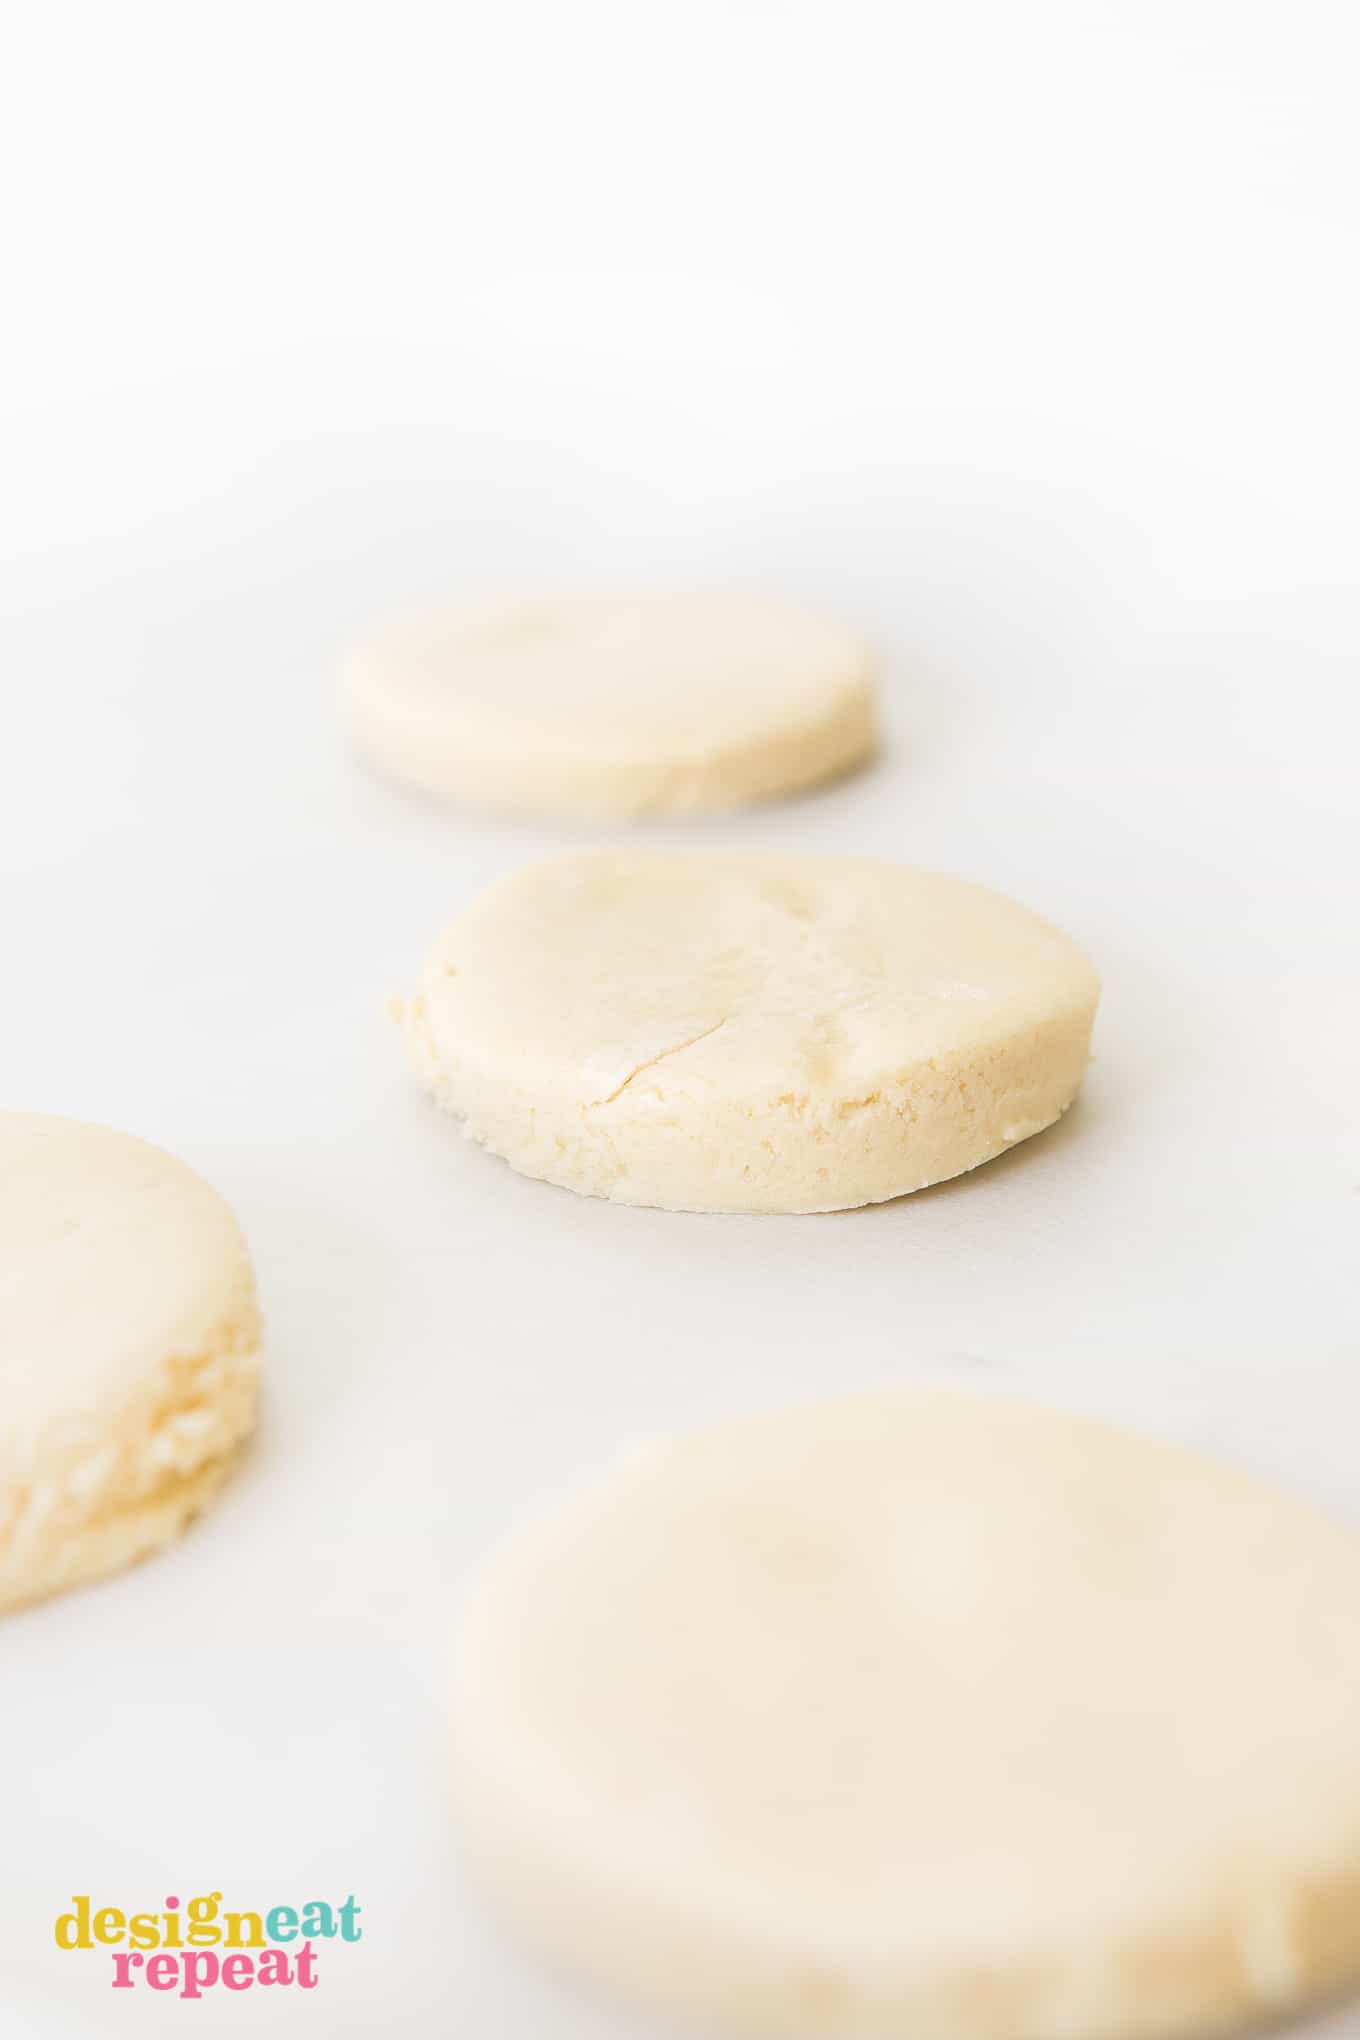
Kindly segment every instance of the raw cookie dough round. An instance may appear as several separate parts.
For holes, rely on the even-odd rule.
[[[633,594],[469,602],[394,622],[350,655],[344,679],[348,716],[359,745],[390,774],[437,793],[507,810],[584,818],[724,809],[789,792],[833,777],[868,758],[875,746],[874,663],[866,647],[841,627],[787,605],[733,595]]]
[[[466,1131],[525,1174],[618,1202],[705,1211],[816,1212],[882,1201],[966,1171],[1054,1122],[1073,1100],[1086,1065],[1099,984],[1085,954],[1059,932],[1011,901],[960,880],[868,860],[806,856],[617,852],[578,855],[530,867],[492,887],[438,938],[415,998],[397,1006],[417,1073]]]
[[[250,1260],[236,1222],[222,1199],[184,1164],[143,1141],[95,1125],[35,1114],[0,1114],[0,1609],[15,1607],[114,1572],[167,1542],[218,1488],[254,1422],[262,1328]]]
[[[1200,2031],[1325,1990],[1360,1968],[1360,1543],[1309,1507],[1196,1455],[1034,1407],[939,1391],[895,1391],[783,1412],[638,1454],[608,1483],[509,1543],[475,1589],[461,1635],[455,1686],[456,1791],[472,1854],[504,1905],[536,1941],[638,2002],[714,2030],[778,2040],[1120,2040]]]

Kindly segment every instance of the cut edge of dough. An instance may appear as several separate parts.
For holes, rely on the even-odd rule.
[[[1192,1916],[1146,1921],[1135,1933],[1092,1935],[1071,1948],[1000,1949],[992,1957],[897,1946],[871,1950],[811,1934],[800,1948],[727,1902],[704,1907],[637,1863],[593,1859],[566,1823],[558,1835],[529,1809],[521,1766],[490,1762],[464,1711],[451,1782],[463,1846],[490,1897],[527,1938],[561,1965],[641,2009],[753,2040],[895,2040],[905,2032],[942,2040],[1185,2040],[1186,2035],[1233,2032],[1247,2022],[1307,2011],[1360,1980],[1354,1920],[1360,1915],[1360,1836],[1355,1857],[1299,1877],[1285,1875]]]
[[[256,1422],[262,1357],[262,1327],[253,1287],[239,1309],[195,1355],[168,1357],[135,1402],[102,1420],[98,1430],[40,1442],[29,1476],[0,1490],[0,1613],[17,1609],[118,1571],[160,1547],[198,1513],[233,1469]]]
[[[513,1085],[445,1066],[428,1026],[424,999],[419,992],[393,1009],[412,1069],[438,1106],[454,1118],[466,1136],[531,1178],[616,1203],[704,1214],[816,1215],[888,1202],[968,1173],[1057,1123],[1075,1102],[1088,1066],[1100,990],[1093,973],[1089,999],[1031,1028],[1019,1042],[1010,1038],[907,1069],[864,1099],[780,1097],[769,1102],[771,1128],[782,1136],[776,1184],[756,1181],[748,1163],[744,1179],[734,1179],[720,1166],[729,1133],[740,1148],[747,1115],[734,1103],[698,1112],[677,1104],[659,1151],[654,1125],[608,1114],[617,1097],[591,1102],[564,1101],[548,1124],[541,1097],[519,1096]],[[846,1187],[835,1189],[837,1145],[849,1147]],[[934,1140],[916,1138],[922,1125]]]
[[[471,716],[461,725],[455,713],[431,711],[384,693],[363,658],[353,658],[341,677],[341,713],[356,748],[387,777],[435,797],[507,814],[536,815],[585,822],[721,812],[791,796],[845,776],[868,762],[880,747],[875,660],[866,650],[858,670],[850,674],[820,712],[777,728],[757,729],[682,756],[549,750],[490,742]]]

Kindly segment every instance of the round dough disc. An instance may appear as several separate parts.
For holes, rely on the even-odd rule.
[[[436,793],[510,811],[583,818],[725,809],[787,793],[839,775],[870,756],[875,744],[873,659],[864,645],[834,624],[785,605],[735,595],[635,594],[473,602],[396,621],[351,655],[344,680],[349,719],[359,745],[389,774]]]
[[[1187,1452],[1032,1407],[934,1391],[897,1391],[785,1412],[640,1454],[604,1486],[509,1544],[475,1589],[460,1640],[455,1698],[458,1797],[472,1854],[501,1900],[535,1940],[636,2001],[715,2030],[776,2040],[1109,2040],[1195,2032],[1332,1987],[1360,1966],[1360,1542],[1306,1506]]]
[[[413,1000],[398,1007],[417,1072],[468,1132],[525,1174],[619,1202],[706,1211],[813,1212],[884,1200],[968,1170],[1054,1122],[1074,1099],[1086,1064],[1099,983],[1085,955],[1063,935],[1015,903],[959,880],[866,860],[794,856],[619,852],[579,855],[530,867],[493,887],[439,937]]]
[[[0,1609],[15,1607],[116,1571],[169,1540],[218,1488],[255,1418],[261,1330],[251,1263],[236,1222],[221,1197],[184,1165],[152,1145],[102,1127],[44,1115],[0,1114]]]

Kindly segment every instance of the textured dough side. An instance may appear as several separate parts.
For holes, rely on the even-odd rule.
[[[43,1441],[32,1466],[0,1488],[0,1611],[16,1608],[120,1570],[165,1543],[197,1513],[227,1477],[256,1421],[261,1360],[261,1321],[253,1290],[242,1296],[240,1309],[198,1354],[170,1357],[149,1377],[145,1391],[115,1416],[101,1416],[98,1429],[75,1423]]]
[[[701,1212],[809,1214],[885,1201],[967,1172],[1054,1123],[1074,1101],[1087,1065],[1097,1001],[1091,1001],[995,1044],[990,1050],[938,1057],[898,1072],[871,1095],[857,1099],[798,1092],[770,1098],[757,1110],[740,1100],[668,1091],[661,1068],[653,1082],[599,1103],[551,1101],[439,1055],[419,994],[399,1010],[411,1063],[438,1104],[459,1119],[467,1135],[528,1176],[613,1202]]]

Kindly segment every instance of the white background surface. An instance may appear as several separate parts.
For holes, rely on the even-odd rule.
[[[7,314],[0,340],[0,832],[5,880],[0,1021],[7,1103],[106,1120],[171,1146],[228,1194],[254,1243],[270,1329],[267,1423],[247,1472],[183,1546],[122,1580],[5,1622],[0,1647],[0,2023],[5,2040],[185,2030],[580,2040],[641,2034],[508,1950],[463,1886],[441,1796],[441,1651],[462,1580],[492,1539],[641,1436],[800,1394],[927,1377],[1048,1398],[1216,1448],[1360,1519],[1354,938],[1360,192],[1353,9],[1338,5],[524,6],[48,7],[17,23],[0,90]],[[463,1143],[410,1086],[381,1009],[439,923],[499,871],[590,836],[445,814],[368,780],[335,735],[329,670],[344,635],[390,601],[480,580],[751,582],[820,602],[871,632],[884,652],[890,745],[871,775],[793,806],[646,838],[873,852],[952,869],[1011,891],[1086,941],[1107,987],[1088,1092],[1063,1126],[968,1180],[864,1214],[767,1222],[613,1209],[524,1181]],[[324,1949],[317,1992],[112,1999],[107,1956],[56,1954],[50,1924],[76,1891],[130,1911],[210,1888],[240,1907],[359,1897],[365,1940]]]

